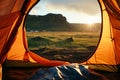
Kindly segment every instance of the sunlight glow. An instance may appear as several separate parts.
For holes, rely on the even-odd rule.
[[[91,24],[89,25],[96,23],[100,23],[101,21],[100,14],[92,15],[93,16],[83,13],[73,13],[71,14],[73,15],[69,14],[64,13],[64,14],[67,18],[68,22],[73,23],[80,23]]]
[[[97,22],[96,19],[97,21],[96,17],[92,16],[89,16],[87,20],[86,21],[87,24],[90,25],[91,25]]]

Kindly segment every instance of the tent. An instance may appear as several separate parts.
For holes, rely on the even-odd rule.
[[[0,44],[0,76],[2,79],[2,65],[6,60],[16,61],[14,60],[23,61],[34,63],[38,63],[43,66],[53,66],[64,65],[69,64],[69,62],[53,60],[49,60],[37,55],[29,50],[28,47],[26,37],[26,33],[24,25],[25,20],[28,13],[31,9],[39,0],[1,0],[0,3]],[[88,57],[82,64],[85,64],[90,66],[90,68],[98,69],[103,70],[113,71],[117,71],[119,70],[120,58],[120,53],[119,55],[120,47],[120,42],[119,44],[120,36],[119,38],[120,32],[120,9],[120,0],[98,0],[101,6],[102,18],[103,22],[102,20],[103,27],[102,28],[100,40],[98,46],[93,54]]]
[[[120,57],[120,41],[119,43],[120,37],[120,0],[99,0],[100,4],[101,4],[102,20],[102,29],[101,36],[98,46],[93,54],[89,58],[85,63],[85,64],[89,64],[91,68],[96,69],[105,70],[114,72],[115,71],[119,71]]]

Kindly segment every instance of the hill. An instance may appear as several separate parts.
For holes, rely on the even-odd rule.
[[[73,25],[73,23],[69,23],[66,18],[67,17],[62,16],[64,15],[59,14],[55,14],[49,13],[49,14],[42,16],[38,15],[40,16],[36,15],[38,16],[34,15],[28,15],[27,19],[26,20],[25,27],[26,25],[26,30],[29,31],[89,31],[90,29],[89,30],[89,25],[85,24],[78,24],[74,23]],[[93,24],[95,25],[93,26],[97,28],[93,29],[95,31],[99,31],[100,29],[100,24],[99,23],[95,23],[97,24]]]

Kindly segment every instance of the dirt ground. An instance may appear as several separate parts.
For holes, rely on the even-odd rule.
[[[32,51],[45,58],[52,60],[59,60],[71,62],[71,63],[82,62],[89,58],[92,54],[93,52],[93,50],[86,50],[88,51],[73,49],[51,49],[41,48],[43,49],[36,50],[32,50]]]

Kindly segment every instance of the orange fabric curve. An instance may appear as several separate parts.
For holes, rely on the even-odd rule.
[[[69,62],[61,61],[53,60],[49,60],[38,55],[30,51],[29,52],[30,56],[37,62],[42,65],[45,66],[55,66],[66,65],[71,64]]]

